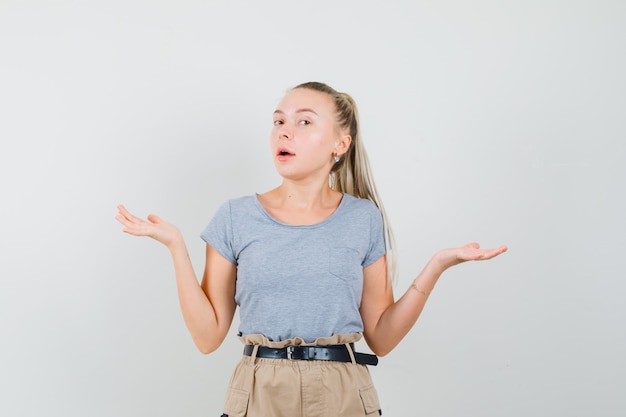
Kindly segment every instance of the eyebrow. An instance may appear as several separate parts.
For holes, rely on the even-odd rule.
[[[297,109],[295,112],[295,113],[310,112],[316,115],[319,115],[313,109],[307,108],[303,108],[301,109]],[[285,113],[281,110],[278,109],[274,111],[274,114],[283,114]]]

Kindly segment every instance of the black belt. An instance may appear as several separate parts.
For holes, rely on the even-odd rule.
[[[259,346],[256,356],[260,358],[285,359],[294,360],[324,360],[344,362],[352,362],[350,355],[345,345],[331,345],[329,346],[289,346],[282,348],[274,348],[263,346]],[[378,360],[376,355],[354,352],[353,350],[355,361],[359,364],[377,366]],[[254,349],[254,345],[245,345],[244,350],[244,355],[251,356]]]

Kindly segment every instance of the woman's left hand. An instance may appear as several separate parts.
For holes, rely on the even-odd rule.
[[[439,251],[436,256],[439,261],[441,266],[445,269],[458,264],[468,261],[489,260],[505,252],[508,248],[504,245],[497,248],[489,249],[481,249],[479,244],[475,242],[472,242],[461,247],[446,249]]]

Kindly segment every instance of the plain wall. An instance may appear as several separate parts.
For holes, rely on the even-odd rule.
[[[396,349],[371,370],[386,416],[623,416],[626,412],[626,345],[623,259],[625,246],[626,4],[622,1],[284,1],[0,1],[0,180],[1,188],[0,335],[0,416],[219,416],[227,382],[241,352],[235,324],[220,350],[206,357],[196,350],[180,315],[170,255],[155,241],[126,236],[114,218],[119,202],[143,217],[152,212],[177,225],[184,233],[196,271],[203,271],[204,245],[198,235],[224,199],[268,190],[280,183],[269,154],[268,138],[274,106],[289,87],[308,80],[323,81],[354,96],[360,109],[364,142],[398,239],[401,277],[395,289],[398,298],[436,250],[477,241],[487,248],[507,243],[510,252],[490,262],[460,265],[444,274],[417,324]]]

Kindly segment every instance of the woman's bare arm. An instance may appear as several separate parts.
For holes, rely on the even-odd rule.
[[[383,257],[364,269],[364,283],[362,300],[360,310],[364,326],[364,336],[369,346],[373,352],[381,356],[386,355],[402,340],[415,323],[422,311],[430,293],[443,272],[450,267],[471,260],[487,260],[499,255],[507,250],[506,246],[487,250],[480,249],[478,243],[471,243],[462,247],[443,250],[435,254],[416,278],[410,288],[395,303],[391,286],[388,285],[386,259]]]
[[[235,292],[236,266],[225,258],[208,244],[206,251],[206,263],[202,283],[199,283],[191,262],[183,237],[176,227],[154,215],[149,215],[146,221],[131,214],[125,207],[120,205],[116,219],[125,226],[123,231],[134,236],[148,236],[164,244],[169,250],[173,260],[180,305],[185,323],[198,349],[204,353],[209,353],[215,350],[223,341],[231,325],[236,306],[234,298]]]

